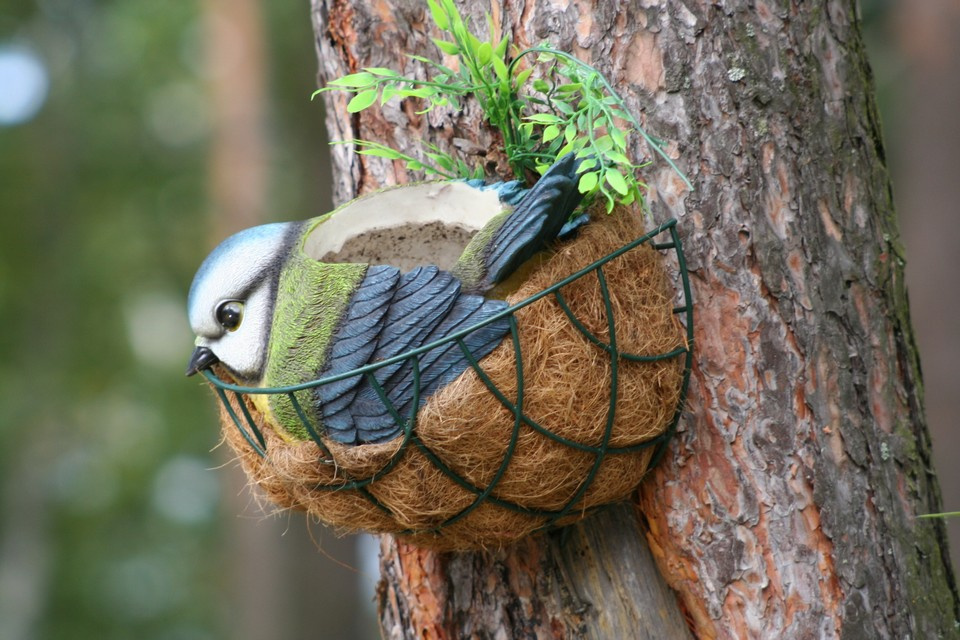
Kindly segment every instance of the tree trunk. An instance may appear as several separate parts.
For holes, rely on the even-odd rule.
[[[573,52],[605,73],[649,131],[661,139],[695,186],[691,192],[663,162],[654,162],[646,176],[654,218],[678,217],[690,265],[696,314],[695,365],[687,412],[666,458],[640,488],[636,512],[626,507],[589,519],[568,533],[537,537],[499,553],[434,554],[383,538],[380,622],[387,638],[632,637],[673,638],[686,626],[651,572],[641,529],[664,578],[678,595],[694,637],[917,638],[954,637],[960,608],[941,521],[915,518],[941,508],[923,410],[922,386],[903,282],[903,261],[867,61],[853,3],[724,2],[507,0],[463,9],[482,30],[484,10],[520,48],[548,39],[555,47]],[[418,69],[404,54],[434,55],[428,13],[422,0],[312,0],[322,83],[365,66]],[[351,116],[344,111],[348,95],[326,94],[331,139],[367,138],[416,154],[422,138],[444,147],[497,149],[497,137],[480,126],[476,107],[424,117],[409,103]],[[348,146],[334,146],[335,196],[340,202],[375,186],[406,180],[390,162],[354,155]],[[491,168],[504,166],[497,150],[485,157]],[[651,155],[637,142],[634,158]]]

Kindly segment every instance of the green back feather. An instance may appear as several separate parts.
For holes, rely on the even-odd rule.
[[[268,354],[262,385],[270,387],[291,385],[315,379],[324,365],[334,334],[354,292],[366,273],[367,264],[331,264],[319,262],[306,256],[297,248],[284,268],[279,280]],[[269,396],[270,407],[279,425],[291,436],[301,439],[310,437],[286,395],[274,394]],[[316,428],[322,428],[313,405],[311,389],[297,392],[297,399]]]

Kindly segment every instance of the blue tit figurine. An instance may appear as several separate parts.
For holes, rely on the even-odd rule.
[[[287,386],[342,373],[401,354],[493,317],[508,306],[504,301],[483,296],[549,243],[586,219],[567,223],[582,197],[578,189],[577,160],[572,153],[558,160],[530,190],[523,190],[518,183],[438,182],[392,188],[353,201],[331,213],[307,221],[267,224],[242,231],[226,239],[202,263],[193,281],[188,298],[189,322],[198,339],[187,369],[188,376],[219,363],[244,385],[263,387]],[[391,265],[323,262],[324,257],[337,252],[362,220],[371,219],[385,229],[400,222],[461,219],[466,226],[485,220],[449,271],[422,265],[405,272]],[[330,439],[347,444],[376,443],[392,439],[402,431],[369,379],[358,375],[297,393],[308,418]],[[470,364],[454,340],[419,356],[419,403],[461,374]],[[413,363],[408,359],[375,370],[375,378],[399,415],[410,416],[415,393]],[[301,439],[309,437],[288,397],[282,394],[254,394],[253,401],[285,438]],[[506,318],[496,319],[462,338],[473,357],[479,360],[499,345],[510,330]]]

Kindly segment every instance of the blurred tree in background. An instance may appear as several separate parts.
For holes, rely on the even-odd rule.
[[[219,489],[216,477],[205,470],[212,465],[209,415],[195,389],[178,379],[183,344],[190,339],[183,325],[182,296],[193,264],[204,245],[204,143],[208,126],[198,49],[195,7],[188,3],[23,1],[4,4],[0,23],[3,52],[16,50],[39,61],[50,85],[46,103],[32,121],[0,130],[3,226],[0,242],[0,301],[4,329],[0,334],[0,456],[4,490],[0,582],[0,636],[14,638],[206,637],[216,630],[218,576],[223,558],[217,555]]]
[[[203,385],[182,375],[192,344],[184,312],[185,292],[202,257],[227,233],[258,222],[309,217],[329,209],[329,177],[320,104],[310,102],[316,67],[308,3],[225,0],[161,3],[144,0],[6,0],[0,8],[0,546],[0,638],[273,638],[374,636],[371,577],[352,548],[357,538],[340,541],[296,515],[265,520],[218,443],[214,401]],[[936,43],[956,42],[942,26],[957,23],[957,2],[914,3],[867,0],[863,3],[906,239],[914,307],[946,509],[960,509],[960,477],[951,462],[960,443],[948,435],[960,407],[952,366],[960,357],[956,335],[957,297],[942,289],[943,280],[957,277],[957,181],[942,178],[955,172],[957,143],[957,46],[944,52]],[[928,76],[907,65],[927,63]],[[939,188],[940,200],[922,199]]]

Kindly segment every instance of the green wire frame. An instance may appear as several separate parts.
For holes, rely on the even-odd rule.
[[[243,394],[286,394],[305,429],[327,459],[333,459],[317,429],[310,421],[296,397],[296,392],[364,374],[403,433],[401,445],[386,465],[369,477],[347,479],[334,485],[317,485],[316,490],[338,491],[357,490],[377,508],[391,515],[391,511],[369,492],[368,487],[393,469],[410,445],[414,446],[444,474],[462,488],[476,496],[472,503],[429,531],[436,533],[466,516],[486,501],[515,512],[546,519],[542,528],[549,528],[572,511],[591,485],[605,456],[629,453],[656,446],[649,466],[653,467],[661,459],[681,417],[689,384],[693,352],[693,311],[688,270],[674,219],[670,219],[653,230],[545,289],[477,324],[402,354],[340,374],[295,385],[271,388],[242,386],[224,382],[209,370],[202,372],[216,390],[232,421],[249,445],[261,456],[266,456],[266,441],[242,399]],[[611,395],[603,437],[599,446],[590,446],[561,437],[523,413],[524,391],[523,362],[515,311],[552,294],[569,320],[589,342],[609,354]],[[417,436],[416,427],[420,390],[420,355],[451,342],[456,342],[476,374],[494,397],[514,415],[514,424],[503,462],[486,488],[477,487],[452,470]],[[673,250],[676,256],[683,303],[673,309],[673,313],[682,317],[686,332],[686,345],[661,354],[632,354],[618,350],[616,327],[603,266],[632,249],[648,243],[657,251]],[[497,498],[493,492],[509,466],[522,426],[531,428],[547,437],[577,450],[593,454],[595,460],[584,481],[566,504],[559,510],[533,509]],[[616,414],[619,361],[650,362],[683,357],[684,367],[680,396],[670,425],[663,433],[642,443],[624,447],[611,447],[609,443]],[[517,381],[517,402],[511,402],[486,374],[464,342],[465,335],[502,318],[506,318],[514,347]],[[610,339],[605,343],[589,331],[572,312],[561,293],[563,287],[591,273],[597,277],[605,308]],[[412,361],[414,394],[410,416],[401,416],[373,374],[377,369],[408,359]],[[230,403],[226,392],[233,393],[241,410],[242,419]],[[669,240],[655,242],[656,237],[669,234]],[[410,535],[424,531],[404,531]]]

